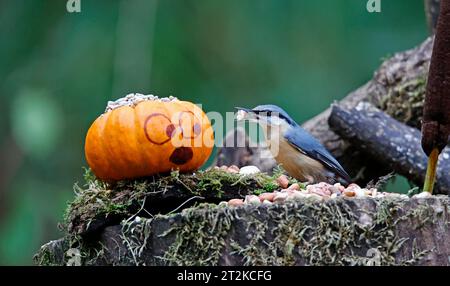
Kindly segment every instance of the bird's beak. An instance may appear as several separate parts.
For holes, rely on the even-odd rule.
[[[235,108],[237,111],[236,116],[236,120],[239,121],[254,119],[257,119],[256,114],[253,110],[247,108],[239,107],[235,107]]]

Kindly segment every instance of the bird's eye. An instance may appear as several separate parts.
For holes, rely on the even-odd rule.
[[[272,112],[273,111],[267,110],[263,110],[259,111],[256,113],[261,114],[265,116],[270,117]]]
[[[259,115],[262,115],[268,117],[270,117],[272,115],[272,111],[268,110],[254,110],[254,114],[255,113]]]

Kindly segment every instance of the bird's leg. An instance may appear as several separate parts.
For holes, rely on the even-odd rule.
[[[434,148],[430,154],[428,161],[427,171],[426,174],[423,191],[432,194],[436,176],[437,163],[439,154],[439,152],[438,148]]]

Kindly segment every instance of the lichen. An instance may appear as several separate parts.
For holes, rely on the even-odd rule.
[[[176,234],[175,242],[169,248],[165,254],[161,259],[170,265],[185,265],[189,266],[210,265],[218,265],[222,251],[225,246],[225,237],[229,234],[235,215],[234,210],[229,208],[220,208],[215,205],[204,204],[196,208],[191,208],[183,210],[182,215],[182,223],[171,228],[161,235],[161,238],[173,233]]]
[[[45,266],[56,266],[61,265],[61,261],[58,261],[58,253],[52,246],[53,242],[49,242],[41,247],[37,253],[33,256],[33,260],[36,265]]]
[[[319,203],[312,201],[276,206],[278,212],[269,212],[270,219],[273,223],[273,228],[269,229],[264,222],[256,220],[249,222],[249,228],[252,232],[252,238],[247,245],[242,246],[235,242],[233,244],[236,253],[242,256],[245,265],[294,265],[298,264],[311,265],[342,265],[357,264],[355,256],[352,252],[353,249],[361,247],[360,242],[363,228],[358,223],[356,215],[347,204],[334,200],[325,203]]]
[[[52,241],[42,246],[38,252],[33,256],[34,264],[42,266],[71,266],[92,265],[105,264],[104,257],[104,247],[100,242],[93,240],[86,240],[77,235],[67,235],[60,240]]]
[[[377,107],[378,107],[394,118],[410,126],[415,127],[420,129],[421,125],[423,106],[425,96],[426,84],[426,75],[423,75],[409,81],[398,83],[392,86],[388,86],[387,93],[382,97],[380,101],[375,103]]]

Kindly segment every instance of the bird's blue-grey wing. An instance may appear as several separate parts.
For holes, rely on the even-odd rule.
[[[308,156],[322,163],[327,169],[336,174],[348,182],[351,182],[351,178],[339,163],[325,148],[322,144],[309,134],[305,130],[298,126],[286,132],[284,136],[287,141],[294,147]]]

